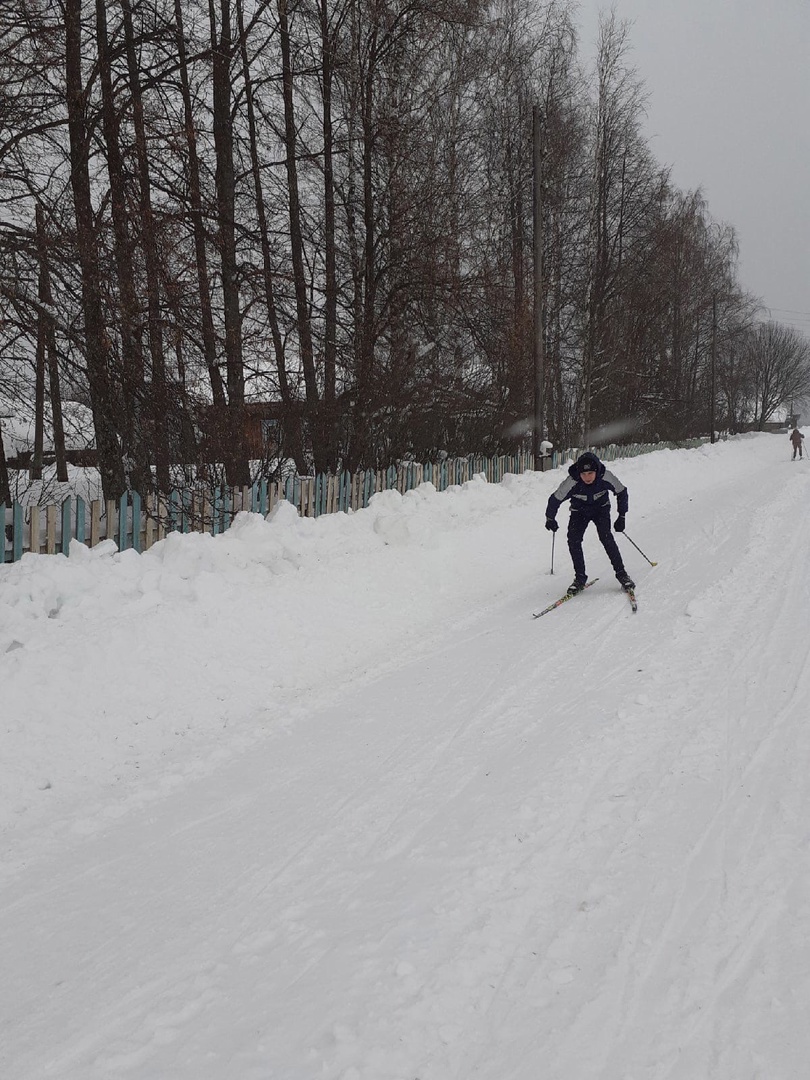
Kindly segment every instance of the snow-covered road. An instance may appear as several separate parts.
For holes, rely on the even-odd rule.
[[[563,591],[570,577],[567,553],[558,541],[552,578],[542,510],[561,473],[514,478],[504,485],[381,499],[373,510],[330,521],[244,520],[229,539],[178,538],[153,555],[39,560],[0,569],[0,660],[7,711],[0,768],[5,876],[0,899],[0,1076],[20,1080],[802,1080],[810,1074],[810,660],[810,462],[790,462],[787,439],[760,435],[690,452],[661,452],[612,466],[630,490],[629,533],[658,564],[654,570],[620,538],[641,604],[634,616],[593,536],[585,542],[593,588],[537,623],[529,616]]]

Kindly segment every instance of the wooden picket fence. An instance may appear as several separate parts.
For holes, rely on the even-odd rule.
[[[396,490],[403,494],[427,481],[441,491],[464,483],[482,472],[490,482],[500,482],[504,475],[526,471],[534,467],[531,453],[491,457],[475,456],[432,464],[406,463],[383,470],[286,478],[282,481],[259,480],[250,487],[217,489],[203,493],[176,489],[165,499],[151,493],[143,500],[137,492],[126,493],[117,501],[86,501],[80,497],[67,498],[59,505],[24,507],[16,501],[10,508],[0,503],[0,521],[6,521],[6,540],[0,561],[18,561],[25,553],[68,554],[72,538],[91,547],[106,539],[113,539],[120,550],[146,551],[170,532],[204,532],[216,535],[227,530],[237,513],[245,511],[266,515],[279,501],[291,502],[302,516],[315,517],[325,514],[366,508],[372,495],[384,490]]]
[[[529,453],[493,457],[473,456],[429,464],[408,462],[383,470],[289,478],[275,482],[260,479],[250,487],[216,489],[205,493],[178,489],[165,498],[150,493],[143,500],[137,492],[126,493],[117,501],[86,501],[80,497],[67,498],[59,505],[23,507],[18,501],[8,508],[0,503],[0,522],[5,522],[5,543],[0,546],[0,562],[17,562],[25,553],[68,554],[72,538],[93,548],[104,539],[112,539],[120,550],[146,551],[170,532],[202,532],[216,535],[225,531],[239,512],[246,511],[266,515],[280,500],[289,502],[305,517],[364,509],[373,495],[383,490],[396,490],[403,494],[429,481],[439,492],[468,481],[475,475],[483,474],[489,483],[499,483],[506,474],[533,470],[533,456]],[[692,440],[681,443],[637,444],[603,448],[597,451],[604,460],[633,456],[665,447],[693,447],[706,440]],[[575,448],[553,453],[549,463],[552,468],[580,452]]]

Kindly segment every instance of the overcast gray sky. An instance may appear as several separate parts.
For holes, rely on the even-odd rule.
[[[671,166],[674,182],[682,189],[703,188],[713,219],[734,224],[740,241],[740,280],[769,307],[773,317],[810,334],[810,0],[615,0],[617,17],[632,21],[630,59],[649,92],[646,131],[658,162]],[[582,59],[592,60],[600,10],[609,11],[611,3],[580,0],[579,16]]]

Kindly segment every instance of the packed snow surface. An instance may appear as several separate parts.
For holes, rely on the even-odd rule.
[[[19,1080],[807,1080],[810,1068],[810,462],[791,460],[787,437],[762,434],[689,451],[661,451],[610,465],[631,492],[627,532],[656,566],[618,537],[640,600],[634,615],[591,528],[585,540],[592,589],[537,621],[530,616],[563,593],[572,576],[562,529],[553,543],[543,526],[545,503],[563,471],[470,483],[440,495],[427,485],[405,496],[382,492],[367,511],[303,521],[285,504],[267,518],[243,514],[223,537],[173,535],[142,556],[107,545],[0,567],[0,836],[0,1077]]]

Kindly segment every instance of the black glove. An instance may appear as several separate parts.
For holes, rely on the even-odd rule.
[[[556,520],[552,518],[547,518],[545,523],[545,527],[548,531],[555,532],[558,530],[559,526]]]
[[[614,528],[616,532],[624,532],[625,528],[625,515],[619,515],[615,521]]]

